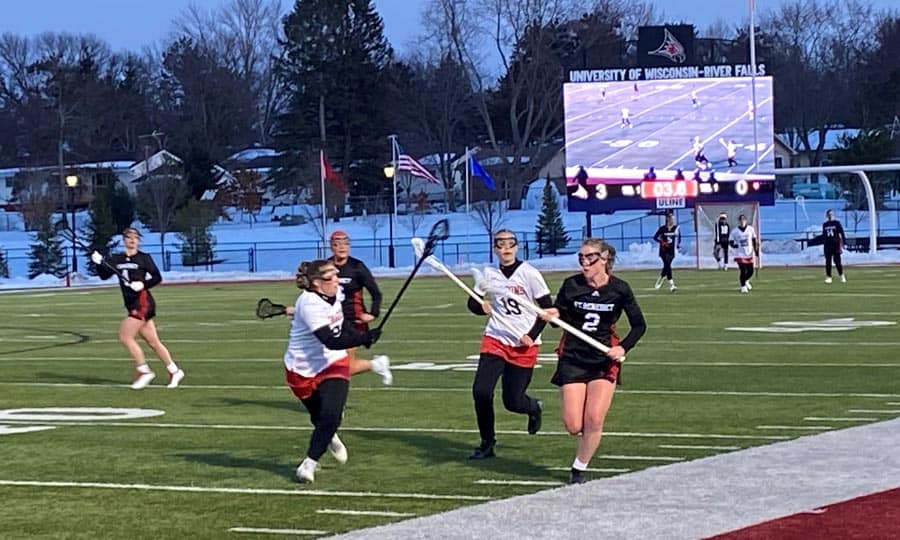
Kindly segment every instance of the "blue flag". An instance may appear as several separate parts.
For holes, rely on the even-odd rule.
[[[495,192],[496,188],[495,183],[492,177],[485,171],[481,165],[474,156],[470,156],[472,172],[473,176],[480,176],[488,189]]]

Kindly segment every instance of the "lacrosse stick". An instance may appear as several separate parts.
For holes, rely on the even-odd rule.
[[[427,257],[432,254],[436,246],[437,242],[446,240],[449,236],[449,223],[447,219],[442,219],[435,223],[431,230],[423,248],[423,256],[419,258],[408,277],[401,287],[388,309],[377,328],[378,330],[382,329],[394,309],[413,278]]]
[[[610,348],[573,326],[557,317],[552,317],[549,321],[598,350],[604,353],[608,353]],[[518,304],[533,312],[536,315],[543,317],[546,314],[544,310],[529,300],[519,297],[515,297]],[[504,295],[509,293],[509,291],[503,290],[488,290],[493,294]],[[623,356],[615,360],[622,363],[625,359]]]
[[[74,244],[84,252],[89,253],[95,251],[92,247],[83,243],[76,238],[73,230],[63,221],[57,222],[56,232],[61,235],[63,239]],[[113,266],[104,258],[100,263],[107,268],[120,278],[120,279],[127,284],[131,284],[131,280],[121,273],[119,269]]]
[[[256,316],[261,319],[265,319],[286,314],[286,306],[284,305],[273,303],[267,298],[263,298],[258,301],[256,309]]]

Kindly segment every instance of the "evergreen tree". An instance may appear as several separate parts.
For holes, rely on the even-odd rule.
[[[0,278],[4,278],[9,279],[9,272],[6,253],[0,246]]]
[[[182,265],[202,265],[211,263],[214,258],[213,249],[216,243],[210,229],[219,214],[211,203],[204,201],[197,201],[190,199],[186,205],[177,211],[174,222],[175,227],[179,232],[175,235],[182,242],[181,247]]]
[[[552,188],[551,180],[547,179],[543,190],[542,209],[536,230],[540,253],[544,254],[551,253],[556,256],[558,250],[565,248],[570,239],[565,231],[561,214],[555,192]]]
[[[89,208],[90,222],[84,227],[83,234],[88,248],[85,252],[85,258],[88,262],[86,266],[88,272],[92,275],[97,275],[96,266],[90,259],[89,254],[95,250],[105,255],[116,246],[117,242],[111,242],[111,238],[121,231],[115,220],[111,203],[112,195],[112,189],[104,189],[98,191]]]
[[[127,188],[121,182],[115,181],[114,187],[109,194],[109,205],[115,226],[115,232],[120,233],[126,228],[132,225],[135,218],[135,202]]]
[[[36,243],[30,245],[29,280],[43,274],[49,274],[58,277],[64,277],[68,271],[68,266],[64,258],[62,241],[52,224],[50,218],[40,223],[35,234]]]

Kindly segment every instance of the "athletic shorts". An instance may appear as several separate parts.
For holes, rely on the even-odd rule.
[[[285,369],[285,377],[287,384],[295,396],[302,400],[309,398],[314,394],[318,387],[324,380],[335,378],[339,379],[350,380],[349,361],[348,357],[344,357],[328,366],[322,371],[312,377],[305,377],[292,371]]]
[[[598,379],[606,380],[617,385],[620,381],[621,363],[615,361],[610,359],[603,362],[589,363],[560,359],[558,362],[556,371],[551,379],[551,383],[558,386],[573,383],[586,383]]]
[[[532,368],[536,365],[539,345],[527,346],[510,346],[493,337],[485,335],[482,340],[480,352],[496,356],[513,365],[524,368]]]
[[[138,295],[136,300],[126,306],[128,317],[137,319],[143,321],[148,321],[154,318],[156,314],[155,307],[155,301],[149,293],[143,294],[144,293]]]

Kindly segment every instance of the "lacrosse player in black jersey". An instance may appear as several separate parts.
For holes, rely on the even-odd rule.
[[[731,227],[727,220],[727,214],[721,212],[715,225],[714,238],[714,256],[720,270],[727,270],[728,260],[728,253],[730,242]]]
[[[113,254],[106,258],[96,251],[92,252],[91,259],[96,266],[99,277],[105,280],[117,274],[127,314],[120,324],[118,338],[129,352],[135,362],[137,375],[131,386],[135,390],[143,389],[155,378],[155,374],[148,366],[142,349],[135,338],[139,334],[165,364],[169,377],[168,388],[176,388],[185,376],[184,371],[179,368],[172,358],[169,351],[159,338],[154,320],[156,313],[155,301],[149,290],[162,281],[161,275],[151,256],[139,250],[141,234],[137,229],[128,227],[123,233],[125,249],[123,253]]]
[[[846,283],[846,277],[843,270],[841,255],[844,245],[846,245],[846,237],[842,226],[840,222],[834,218],[834,211],[829,209],[826,213],[826,221],[823,223],[822,230],[826,274],[825,283],[828,284],[832,283],[832,262],[833,262],[841,281]]]
[[[637,343],[646,330],[644,317],[628,283],[610,274],[615,258],[615,248],[601,239],[589,238],[583,242],[578,254],[581,273],[568,277],[563,283],[556,298],[555,307],[545,310],[544,319],[549,320],[556,316],[610,348],[604,353],[576,337],[564,332],[557,350],[559,364],[550,382],[560,387],[563,421],[567,432],[578,437],[577,450],[571,470],[570,483],[582,483],[586,481],[585,472],[600,443],[605,417],[610,406],[620,376],[621,360]],[[630,326],[628,334],[621,340],[615,331],[615,325],[624,310]]]
[[[333,255],[329,259],[338,270],[338,278],[344,294],[342,305],[345,319],[356,325],[358,332],[365,333],[369,329],[368,324],[378,317],[382,298],[382,294],[369,269],[362,260],[350,256],[351,244],[349,236],[343,230],[337,230],[330,235],[330,247]],[[381,376],[383,385],[391,385],[393,381],[389,357],[385,355],[376,355],[370,360],[357,357],[355,348],[348,350],[351,375],[371,371]],[[367,310],[363,297],[363,290],[368,291],[371,301]]]
[[[659,243],[659,256],[663,263],[660,275],[653,288],[659,289],[665,280],[667,280],[671,291],[677,290],[673,277],[672,268],[672,263],[675,257],[676,252],[676,248],[680,248],[681,237],[678,225],[675,222],[674,216],[670,211],[666,216],[664,225],[660,227],[654,235],[653,240]]]

